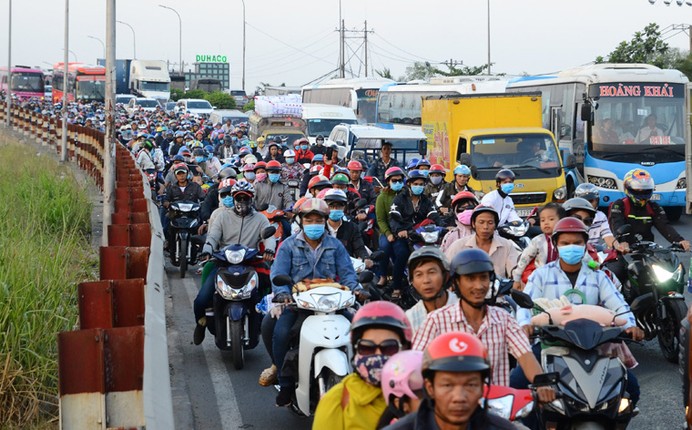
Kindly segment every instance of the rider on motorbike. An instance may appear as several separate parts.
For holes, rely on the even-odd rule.
[[[468,182],[471,177],[471,171],[469,167],[465,165],[457,165],[454,170],[454,180],[451,182],[446,184],[439,193],[435,202],[440,212],[445,213],[449,212],[451,206],[451,202],[454,196],[463,191],[468,191],[473,193],[474,191],[468,184]]]
[[[390,430],[428,430],[443,429],[488,430],[513,429],[517,428],[514,424],[492,413],[481,407],[481,401],[491,382],[497,383],[491,375],[492,354],[476,336],[463,331],[451,331],[434,339],[425,349],[422,366],[426,398],[420,405],[417,412],[408,415],[385,429]]]
[[[486,252],[490,257],[493,262],[496,274],[502,278],[510,278],[513,270],[519,258],[519,252],[514,244],[509,240],[495,234],[498,224],[499,216],[493,207],[481,205],[475,207],[471,217],[471,223],[474,233],[460,239],[455,242],[445,251],[445,255],[451,260],[461,251],[465,249],[474,248],[480,249]]]
[[[302,180],[302,177],[304,169],[304,166],[296,161],[296,155],[295,151],[289,149],[284,151],[284,155],[285,163],[282,167],[281,172],[281,181],[284,183],[288,183],[289,180],[296,180],[299,184]]]
[[[496,181],[496,189],[484,195],[481,201],[482,205],[493,207],[498,214],[499,218],[498,227],[513,221],[522,221],[517,213],[512,199],[508,196],[514,189],[515,173],[509,169],[500,169],[495,177]]]
[[[354,373],[347,376],[338,384],[331,388],[318,403],[312,429],[346,430],[351,429],[374,429],[387,406],[380,387],[383,367],[390,357],[402,350],[410,348],[411,334],[411,327],[402,309],[390,302],[376,301],[367,304],[360,308],[354,317],[351,326],[351,343],[355,352],[353,359]]]
[[[475,207],[478,206],[478,201],[473,193],[466,191],[462,191],[454,196],[451,203],[451,207],[456,227],[450,229],[443,239],[440,248],[444,252],[456,241],[473,233],[471,226],[471,216]]]
[[[167,234],[168,219],[166,212],[171,203],[179,201],[189,201],[199,203],[206,197],[200,185],[189,180],[190,171],[185,163],[179,163],[174,165],[171,169],[174,173],[175,177],[175,182],[170,184],[165,191],[162,204],[161,213],[162,224],[164,228],[164,234]]]
[[[305,201],[299,208],[301,232],[286,239],[279,248],[271,272],[271,278],[281,275],[288,275],[295,283],[306,279],[333,278],[342,285],[349,287],[362,301],[368,296],[358,282],[353,266],[346,250],[339,240],[327,234],[325,230],[329,212],[328,204],[321,199],[312,198]],[[281,370],[290,340],[290,332],[298,317],[297,312],[290,308],[280,313],[274,329],[272,345],[274,363],[279,371],[279,383],[281,390],[276,399],[277,406],[286,406],[290,404],[294,385],[294,379],[281,375]],[[286,303],[291,302],[291,289],[287,286],[273,286],[274,301]]]
[[[212,214],[219,206],[219,184],[225,179],[237,179],[237,174],[235,170],[231,166],[222,168],[218,174],[215,182],[211,187],[207,189],[206,197],[201,205],[200,213],[200,217],[203,222],[202,226],[200,228],[199,234],[203,234],[206,230],[208,226],[207,222]]]
[[[262,240],[261,235],[263,230],[271,225],[264,215],[255,211],[252,204],[252,200],[254,196],[254,187],[246,181],[237,181],[230,190],[226,187],[219,190],[219,194],[222,198],[223,206],[215,211],[212,216],[208,234],[200,258],[205,261],[213,252],[218,251],[229,245],[240,244],[250,248],[257,249],[260,241],[265,245],[264,261],[268,262],[273,258],[275,250],[275,241],[270,238]],[[194,332],[194,344],[199,345],[204,340],[206,324],[205,308],[212,302],[218,267],[214,267],[208,274],[194,302],[194,310],[196,325]],[[265,267],[264,271],[257,270],[260,283],[259,290],[267,290],[270,286]],[[268,292],[260,291],[257,301]]]
[[[377,197],[372,183],[362,178],[363,168],[362,163],[356,160],[352,160],[348,162],[347,167],[349,171],[350,181],[350,185],[359,193],[360,197],[366,200],[368,204],[374,204]]]
[[[414,334],[422,325],[429,313],[444,306],[458,302],[458,297],[447,290],[449,279],[449,263],[446,257],[437,246],[424,246],[414,251],[408,259],[408,265],[409,281],[420,297],[418,303],[406,311],[406,315],[411,323]]]
[[[301,164],[306,163],[311,163],[312,160],[315,154],[310,150],[310,146],[308,140],[304,138],[301,138],[294,143],[296,162]]]
[[[438,196],[443,189],[447,183],[443,180],[446,173],[446,169],[442,165],[438,164],[433,164],[430,168],[428,172],[428,178],[429,180],[427,184],[424,192],[426,196],[435,202]]]
[[[626,197],[615,201],[611,204],[609,218],[611,230],[617,234],[618,230],[628,223],[632,228],[631,232],[616,248],[620,253],[625,254],[629,252],[629,245],[641,241],[654,241],[652,227],[656,227],[659,232],[670,242],[679,242],[682,248],[686,251],[690,250],[690,242],[682,237],[669,223],[664,209],[659,205],[651,200],[655,185],[653,179],[646,170],[638,168],[630,171],[624,177],[623,185]],[[625,289],[629,288],[627,280],[627,264],[622,256],[618,256],[617,260],[606,265],[617,277]]]
[[[281,181],[281,175],[282,167],[280,161],[272,160],[267,163],[266,169],[268,173],[268,181],[255,183],[256,196],[255,201],[258,208],[265,204],[276,207],[280,209],[285,210],[293,205],[294,201],[293,196],[291,192],[290,187]]]
[[[330,235],[339,239],[344,246],[351,257],[363,259],[367,268],[372,268],[373,262],[369,258],[369,254],[363,243],[362,236],[357,226],[353,223],[344,219],[344,212],[347,202],[347,196],[342,190],[336,189],[332,189],[327,191],[324,199],[329,208],[329,219],[327,223],[327,227]]]

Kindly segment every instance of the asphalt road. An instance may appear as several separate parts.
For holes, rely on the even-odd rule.
[[[229,356],[217,349],[209,335],[202,345],[196,347],[192,342],[194,319],[192,312],[192,304],[201,280],[192,269],[182,281],[174,267],[169,265],[167,317],[169,333],[169,351],[176,429],[279,429],[286,430],[311,428],[312,421],[308,418],[297,416],[285,408],[279,409],[274,406],[275,389],[258,386],[257,380],[261,371],[269,365],[269,359],[262,344],[255,349],[247,352],[245,368],[239,371],[234,369]],[[681,429],[684,421],[680,378],[677,366],[666,361],[661,354],[657,340],[639,345],[632,345],[631,349],[640,364],[634,371],[640,382],[642,394],[640,404],[641,414],[631,422],[630,429]],[[692,217],[685,216],[674,224],[684,237],[692,239]],[[679,254],[687,269],[689,267],[689,254]],[[692,295],[685,292],[687,303],[692,302]],[[659,243],[667,243],[658,236]]]

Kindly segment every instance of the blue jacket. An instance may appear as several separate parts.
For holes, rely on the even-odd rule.
[[[279,275],[288,275],[295,283],[305,279],[326,278],[331,278],[348,287],[353,291],[363,288],[358,284],[357,277],[348,253],[342,243],[337,239],[325,233],[318,248],[314,251],[304,239],[303,231],[289,237],[280,245],[270,272],[270,276],[272,280]],[[291,293],[291,286],[273,286],[273,294]]]

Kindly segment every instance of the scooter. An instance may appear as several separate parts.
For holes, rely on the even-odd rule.
[[[206,312],[207,319],[215,322],[207,325],[209,332],[215,336],[215,345],[222,350],[231,350],[234,367],[238,370],[244,368],[244,351],[255,347],[259,341],[261,318],[255,307],[259,299],[259,279],[256,268],[263,262],[262,256],[257,249],[249,248],[240,244],[230,245],[219,251],[212,254],[213,261],[218,267],[215,283],[216,287],[213,299],[213,307]],[[269,226],[261,234],[262,240],[271,237],[275,231],[275,227]]]
[[[513,221],[498,227],[497,231],[500,236],[513,242],[518,248],[520,252],[529,245],[530,239],[527,234],[531,224],[526,220],[520,221]]]
[[[546,373],[535,376],[533,386],[551,386],[557,389],[559,396],[552,403],[538,405],[538,412],[543,428],[572,429],[625,429],[636,412],[626,392],[627,378],[626,368],[618,357],[601,354],[598,347],[610,343],[618,343],[631,340],[625,335],[623,327],[603,327],[599,323],[582,318],[569,321],[563,326],[553,325],[549,318],[550,325],[537,327],[538,337],[545,346],[541,353],[541,364]],[[522,308],[534,308],[533,302],[527,294],[516,290],[511,292],[513,298]],[[545,312],[538,307],[534,307],[540,311]]]
[[[291,369],[294,373],[297,369],[297,385],[292,404],[295,412],[307,416],[313,414],[321,397],[331,388],[352,372],[352,349],[350,343],[350,321],[339,312],[355,305],[356,298],[349,288],[333,282],[314,284],[300,283],[296,285],[289,276],[280,275],[273,278],[273,284],[280,286],[293,286],[293,303],[287,306],[294,306],[302,315],[298,318],[305,317],[297,341],[292,344],[293,350],[287,354],[283,372],[294,360],[288,357],[297,353],[297,367]]]
[[[378,301],[383,299],[381,291],[374,282],[374,273],[366,268],[365,261],[358,258],[350,257],[354,270],[357,274],[359,283],[370,293],[370,301]],[[376,251],[370,254],[369,259],[377,262],[382,257],[382,251]]]
[[[529,389],[516,389],[508,387],[496,385],[490,385],[485,398],[480,401],[482,405],[487,405],[487,411],[513,422],[526,417],[533,411],[535,404],[533,392]]]
[[[170,222],[170,235],[169,250],[171,262],[174,266],[179,266],[181,279],[185,277],[188,265],[193,265],[197,263],[199,244],[193,238],[197,231],[200,224],[199,218],[200,204],[186,201],[179,201],[170,204],[168,214]]]

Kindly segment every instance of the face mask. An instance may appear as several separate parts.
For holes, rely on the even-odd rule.
[[[391,183],[390,187],[393,191],[398,192],[403,188],[403,182],[401,182]]]
[[[249,181],[253,181],[254,180],[256,176],[254,172],[248,172],[244,174],[244,178]]]
[[[473,213],[473,209],[467,209],[462,212],[457,214],[457,219],[462,225],[469,226],[471,225],[471,217]]]
[[[267,174],[265,173],[260,173],[256,174],[256,181],[261,182],[262,182],[267,178]]]
[[[425,186],[421,185],[413,185],[412,187],[411,185],[411,190],[414,195],[418,196],[422,194],[424,190]]]
[[[501,184],[501,189],[504,194],[509,194],[513,191],[514,187],[514,183],[505,183]]]
[[[324,234],[325,228],[325,224],[311,224],[309,225],[304,225],[303,230],[305,234],[308,238],[312,240],[316,240],[320,238]]]
[[[300,150],[305,151],[309,148],[308,147],[307,145],[301,145],[300,148]]]
[[[196,157],[195,159],[197,163],[201,163],[205,161],[205,157]]]
[[[430,180],[433,185],[438,185],[442,182],[443,178],[442,176],[434,176],[436,177],[431,177]]]
[[[386,363],[389,357],[382,354],[378,354],[363,356],[357,354],[354,358],[354,366],[360,377],[366,382],[374,386],[379,386],[381,382],[381,375],[384,364]]]
[[[585,252],[585,246],[581,245],[565,245],[558,248],[559,257],[566,263],[572,265],[579,263],[583,257]]]
[[[429,173],[429,171],[427,170],[420,170],[421,173],[426,177],[428,177]]]
[[[270,182],[275,183],[277,183],[278,182],[280,178],[280,174],[276,173],[270,173],[268,175]]]
[[[344,215],[344,211],[342,210],[338,210],[332,209],[329,214],[329,218],[334,221],[339,221],[343,219]]]
[[[223,206],[227,207],[228,208],[232,208],[234,205],[234,201],[232,196],[227,196],[223,198],[222,201]]]
[[[287,164],[291,165],[295,162],[295,158],[294,158],[290,157],[292,158],[287,158],[285,159]]]

